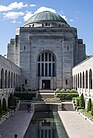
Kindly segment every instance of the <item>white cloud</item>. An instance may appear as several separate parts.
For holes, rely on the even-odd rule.
[[[41,7],[34,12],[34,13],[27,11],[24,17],[23,16],[24,21],[26,21],[32,16],[37,13],[45,11],[50,11],[56,13],[56,11],[54,9],[42,6],[43,7]]]
[[[41,6],[38,10],[37,8],[37,11],[33,12],[36,13],[46,11],[50,11],[56,13],[56,11],[54,9],[42,6],[42,8]]]
[[[0,5],[0,12],[10,11],[11,10],[16,9],[20,9],[24,7],[27,7],[28,5],[29,4],[25,4],[22,2],[16,2],[12,3],[10,5],[6,6]]]
[[[23,16],[24,21],[26,21],[33,15],[32,12],[27,11],[24,17]]]
[[[36,5],[34,4],[30,4],[30,7],[36,7]]]
[[[16,22],[16,18],[17,20],[20,16],[24,16],[24,13],[22,12],[6,12],[8,13],[4,13],[4,18],[9,19],[10,19],[14,22]]]

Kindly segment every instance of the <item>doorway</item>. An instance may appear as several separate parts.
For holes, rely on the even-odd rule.
[[[42,89],[50,89],[50,80],[42,80]]]

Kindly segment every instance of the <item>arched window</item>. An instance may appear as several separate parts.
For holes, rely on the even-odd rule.
[[[86,88],[88,88],[88,71],[86,69]]]
[[[7,70],[5,70],[5,88],[7,88]]]
[[[11,89],[13,86],[13,72],[11,72]]]
[[[10,88],[10,70],[8,73],[8,88]]]
[[[56,76],[56,72],[55,61],[55,57],[53,53],[46,51],[45,51],[39,55],[38,60],[38,76]]]
[[[14,74],[14,88],[15,86],[15,72]]]
[[[77,87],[75,85],[76,78],[74,74],[73,81],[73,88]]]
[[[2,68],[1,73],[1,89],[4,88],[4,70]]]
[[[84,72],[83,73],[83,88],[85,87],[84,84],[85,86],[85,81]]]
[[[79,73],[78,76],[78,89],[79,87],[79,83],[80,85],[79,80]]]
[[[77,74],[76,76],[76,90],[77,88]]]
[[[82,88],[82,76],[80,72],[80,88]]]
[[[92,70],[90,68],[89,73],[89,89],[92,89]]]

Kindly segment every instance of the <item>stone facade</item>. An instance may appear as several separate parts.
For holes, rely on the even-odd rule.
[[[79,93],[79,94],[83,93],[85,98],[86,104],[86,108],[87,106],[87,102],[89,98],[91,98],[93,102],[93,56],[92,56],[88,58],[76,66],[72,69],[73,83],[73,88],[77,90]]]
[[[1,103],[3,99],[5,99],[7,104],[8,104],[8,98],[12,92],[13,93],[14,93],[15,87],[19,87],[20,85],[19,78],[20,80],[21,69],[16,65],[2,56],[0,54],[0,95]]]
[[[22,27],[18,29],[16,34],[15,39],[11,40],[9,45],[8,43],[8,58],[11,62],[12,61],[22,69],[22,78],[21,85],[23,85],[25,89],[33,89],[31,90],[38,89],[49,89],[53,90],[57,88],[61,88],[70,89],[72,88],[72,68],[86,58],[85,50],[85,46],[82,39],[78,39],[77,33],[77,29],[73,27],[71,27],[62,19],[58,18],[59,14],[55,19],[56,19],[56,21],[51,19],[51,20],[46,19],[43,21],[40,19],[34,20],[32,23],[32,17],[31,20],[27,24]],[[53,17],[56,16],[52,12],[53,16]],[[39,55],[42,59],[39,60]],[[43,54],[44,56],[44,61],[43,58]],[[50,13],[46,14],[50,15]],[[41,14],[43,13],[38,13]],[[46,17],[48,16],[43,16]]]

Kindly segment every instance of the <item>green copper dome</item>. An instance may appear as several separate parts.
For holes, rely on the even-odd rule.
[[[26,23],[25,25],[34,23],[43,22],[49,21],[56,22],[61,22],[65,24],[67,24],[67,23],[59,14],[48,11],[42,11],[44,12],[37,13],[32,16]]]

